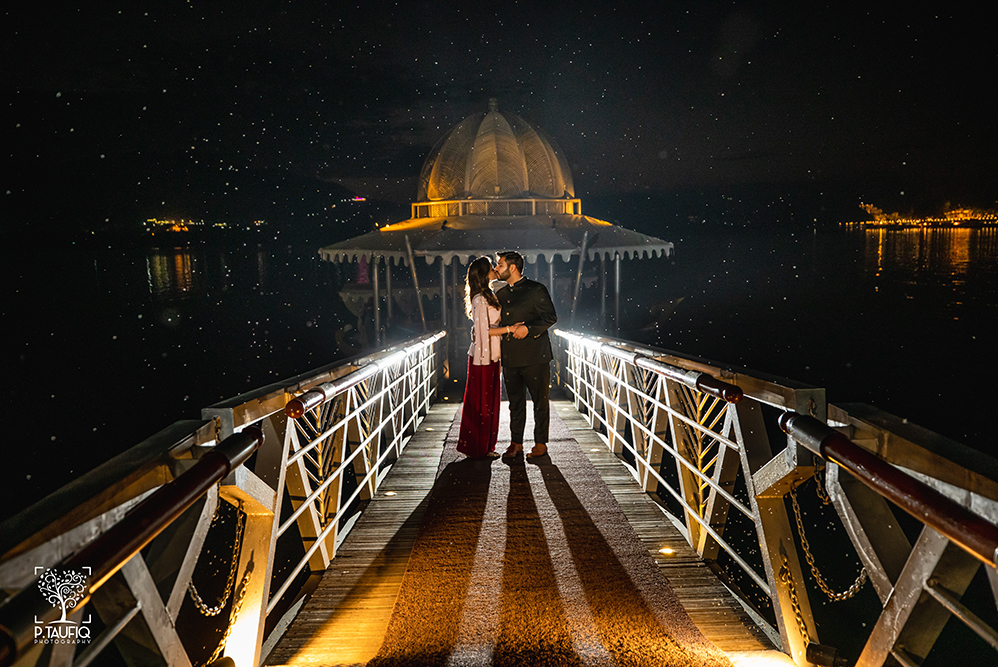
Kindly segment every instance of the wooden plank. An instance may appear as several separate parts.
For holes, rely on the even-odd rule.
[[[459,406],[445,403],[433,406],[346,540],[307,603],[265,663],[272,666],[291,664],[302,665],[365,664],[381,646],[421,518],[420,506],[433,484],[444,441]],[[562,418],[613,493],[629,521],[694,622],[711,641],[724,651],[753,652],[772,649],[771,643],[677,529],[668,520],[654,500],[642,491],[632,473],[612,454],[582,416],[566,401],[554,401],[553,409]],[[670,557],[657,552],[666,544],[677,551]],[[394,491],[397,495],[386,498],[385,491]]]
[[[590,429],[585,418],[573,409],[563,409],[571,404],[565,401],[556,401],[556,410],[613,494],[628,520],[670,583],[677,597],[695,624],[707,638],[724,651],[766,651],[774,648],[766,635],[756,626],[740,604],[665,516],[655,501],[641,490],[633,474],[607,447],[598,434]],[[665,556],[657,551],[666,545],[676,551],[675,555]]]

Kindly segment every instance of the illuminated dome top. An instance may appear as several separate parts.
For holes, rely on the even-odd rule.
[[[574,198],[574,186],[568,164],[553,140],[515,114],[499,112],[495,98],[489,100],[489,111],[470,115],[447,133],[428,155],[420,174],[417,202],[466,199]]]

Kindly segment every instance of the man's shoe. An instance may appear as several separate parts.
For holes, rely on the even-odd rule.
[[[505,458],[513,457],[519,454],[524,450],[522,444],[516,443],[511,443],[504,453],[501,455]]]
[[[548,451],[547,449],[547,445],[543,443],[537,443],[527,455],[527,458],[538,458],[547,455]]]

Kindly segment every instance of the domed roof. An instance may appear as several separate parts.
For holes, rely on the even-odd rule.
[[[469,115],[445,135],[429,154],[420,173],[417,202],[463,199],[574,198],[574,186],[567,162],[553,140],[515,114],[499,112],[496,100],[490,99],[488,112]]]

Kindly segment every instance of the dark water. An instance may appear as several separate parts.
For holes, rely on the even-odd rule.
[[[252,238],[179,246],[116,241],[85,244],[60,243],[4,249],[2,323],[9,342],[2,347],[6,397],[2,519],[12,515],[74,478],[177,420],[199,418],[201,407],[353,353],[338,346],[337,332],[358,322],[337,296],[341,276],[334,265],[317,261],[315,244],[288,245]],[[756,231],[725,227],[678,230],[658,234],[676,243],[674,258],[623,262],[622,337],[828,388],[830,402],[866,402],[993,455],[996,442],[987,398],[998,360],[994,342],[998,317],[998,233],[995,229],[906,231]],[[862,647],[864,633],[850,633],[858,619],[871,628],[880,606],[869,584],[851,604],[827,603],[806,577],[823,639],[855,659]],[[859,565],[832,511],[820,508],[807,488],[801,501],[813,530],[809,536],[837,590],[848,586]],[[948,664],[948,653],[981,643],[958,624],[950,623],[933,664]],[[600,290],[595,286],[582,293],[576,328],[598,328]],[[994,612],[983,578],[970,588],[983,595],[976,607]],[[559,304],[562,326],[570,323],[569,307]],[[426,278],[437,281],[440,270],[428,266]],[[562,265],[557,270],[571,276],[575,267]],[[843,554],[828,566],[827,554]]]
[[[80,474],[174,422],[199,417],[201,407],[340,358],[336,332],[356,320],[337,297],[337,268],[316,258],[316,245],[287,245],[250,238],[181,246],[112,242],[7,248],[2,277],[6,290],[1,319],[9,341],[4,347],[7,439],[2,516],[10,516]],[[993,230],[765,232],[713,227],[660,234],[677,244],[674,258],[623,263],[622,336],[828,388],[830,402],[865,401],[981,450],[994,452],[995,436],[988,423],[987,392],[998,358],[993,342],[998,320],[998,232]],[[577,326],[596,326],[599,289],[584,292]],[[568,324],[567,306],[561,305],[562,323]]]
[[[328,362],[340,356],[333,335],[349,316],[337,297],[335,267],[317,260],[314,249],[232,239],[211,245],[159,246],[122,242],[21,249],[8,255],[2,278],[8,292],[3,304],[3,324],[16,335],[3,349],[8,432],[15,436],[8,440],[2,515],[7,517],[106,460],[180,419],[199,419],[201,407]]]
[[[985,407],[992,373],[998,369],[998,354],[993,341],[998,328],[998,231],[993,228],[895,231],[840,231],[787,234],[757,234],[741,231],[715,235],[689,234],[680,240],[672,271],[653,281],[665,297],[682,299],[669,318],[658,326],[656,342],[662,346],[828,388],[828,402],[866,402],[990,454],[995,452],[996,438]]]

